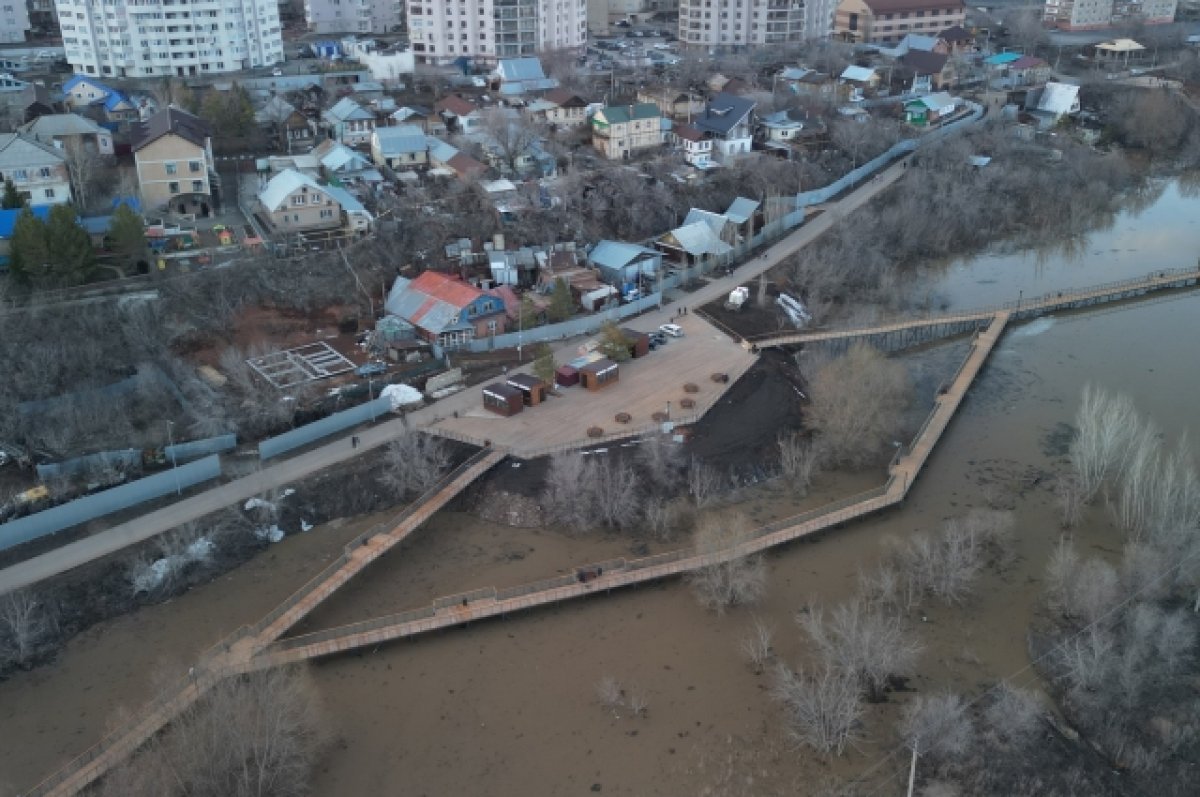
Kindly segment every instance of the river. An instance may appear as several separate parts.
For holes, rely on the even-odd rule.
[[[808,646],[792,622],[795,611],[813,601],[836,602],[852,592],[858,570],[871,564],[892,540],[935,529],[946,519],[987,503],[1015,511],[1016,563],[984,577],[974,598],[962,610],[931,607],[913,628],[926,650],[909,686],[920,691],[949,688],[969,695],[1003,677],[1037,689],[1027,652],[1026,631],[1037,615],[1041,573],[1059,535],[1051,493],[1052,476],[1063,464],[1061,440],[1087,382],[1129,393],[1171,440],[1196,423],[1195,398],[1200,392],[1195,341],[1200,335],[1200,292],[1193,291],[1031,321],[1009,329],[903,508],[770,555],[770,594],[761,606],[716,616],[699,608],[682,582],[668,582],[333,659],[312,666],[337,744],[316,769],[313,794],[622,794],[810,794],[827,775],[860,772],[895,754],[896,702],[869,708],[862,747],[830,766],[790,748],[768,691],[769,677],[751,672],[737,648],[754,615],[775,626],[778,657],[792,665],[804,662]],[[156,672],[178,674],[200,649],[262,613],[324,563],[363,524],[356,521],[289,538],[235,573],[169,602],[99,626],[74,639],[57,662],[0,684],[0,795],[24,787],[97,739],[115,708],[140,702]],[[328,622],[425,603],[431,595],[552,574],[572,564],[609,555],[612,541],[509,529],[444,512],[401,549],[373,566],[368,577],[318,612]],[[1154,203],[1079,242],[1078,255],[989,254],[930,271],[936,290],[965,307],[1191,264],[1200,248],[1200,202],[1168,184]],[[598,706],[593,684],[609,675],[650,702],[644,719]],[[1099,509],[1093,511],[1076,535],[1084,551],[1119,551],[1120,538]],[[816,484],[823,497],[863,486],[833,474]],[[901,772],[894,761],[874,770],[883,779]],[[759,504],[782,500],[768,488],[753,497]]]

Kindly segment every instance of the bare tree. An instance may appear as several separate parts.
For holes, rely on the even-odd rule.
[[[1055,500],[1060,516],[1060,523],[1063,529],[1074,528],[1079,522],[1082,516],[1083,504],[1083,494],[1078,475],[1074,473],[1060,475],[1055,481]]]
[[[717,496],[721,481],[719,473],[714,469],[693,457],[687,475],[688,491],[698,509],[710,506]]]
[[[683,460],[682,455],[682,446],[674,442],[668,435],[653,433],[639,439],[638,459],[649,480],[662,492],[671,493],[678,487],[682,479]]]
[[[580,493],[591,507],[590,516],[609,528],[622,529],[632,526],[641,515],[641,496],[638,486],[638,478],[628,460],[614,458],[604,462],[594,461],[589,468],[590,479],[580,486]]]
[[[683,521],[681,517],[684,513],[676,503],[665,499],[658,495],[648,495],[643,504],[643,512],[648,530],[653,538],[662,541],[666,541],[674,537]]]
[[[718,560],[695,571],[688,577],[701,604],[719,613],[732,606],[753,604],[765,595],[767,588],[766,568],[761,556],[732,556],[732,548],[747,536],[750,526],[744,516],[736,514],[724,519],[710,514],[701,518],[694,531],[694,549],[699,554],[713,557]]]
[[[787,717],[789,734],[795,741],[823,754],[841,755],[847,746],[856,740],[863,711],[860,686],[854,674],[825,665],[810,676],[803,671],[795,672],[781,664],[777,669],[772,694],[784,707]]]
[[[761,674],[774,655],[773,646],[774,628],[760,617],[756,615],[750,628],[747,633],[742,639],[740,647],[743,654],[754,668],[756,673]]]
[[[1014,749],[1024,748],[1035,740],[1035,731],[1042,718],[1042,710],[1033,694],[1025,690],[1017,688],[1006,682],[1001,682],[984,712],[984,720],[987,728],[999,741]]]
[[[66,165],[74,199],[77,205],[85,211],[89,208],[93,190],[102,168],[102,157],[95,148],[84,143],[81,137],[73,137],[68,139],[63,149],[63,155]]]
[[[428,490],[436,484],[441,477],[443,470],[449,462],[449,455],[441,441],[432,436],[406,428],[385,449],[383,465],[378,475],[379,481],[399,497]]]
[[[905,409],[911,398],[911,386],[904,366],[887,358],[877,350],[865,344],[855,343],[845,355],[820,367],[811,382],[809,415],[811,425],[821,434],[821,443],[832,462],[857,467],[863,466],[877,457],[883,445],[896,439],[902,427]]]
[[[783,474],[796,488],[800,495],[806,495],[810,486],[821,457],[815,445],[795,432],[788,434],[781,434],[777,440],[780,456],[780,468]]]
[[[496,148],[498,154],[507,168],[515,172],[521,159],[529,155],[531,149],[543,134],[533,118],[528,116],[522,117],[510,109],[497,107],[484,112],[482,128]]]
[[[857,679],[873,701],[881,699],[889,678],[902,674],[915,666],[922,647],[899,619],[872,608],[860,596],[832,608],[828,617],[820,607],[810,607],[807,611],[798,613],[796,619],[814,644],[828,667],[839,672],[850,673]]]
[[[153,794],[165,797],[252,797],[305,794],[311,781],[311,767],[326,740],[315,685],[298,669],[273,669],[223,680],[211,689],[205,699],[188,708],[162,737],[156,738],[123,769],[113,783],[102,783],[102,795]],[[139,792],[120,791],[131,783],[152,787]]]
[[[959,696],[952,693],[932,696],[919,695],[904,707],[900,727],[905,742],[918,756],[944,760],[963,755],[972,744],[974,733],[966,706]]]
[[[1120,597],[1120,581],[1113,566],[1097,558],[1081,560],[1073,546],[1065,541],[1061,541],[1052,554],[1047,567],[1046,582],[1046,596],[1048,605],[1065,618],[1074,619],[1086,624],[1093,624],[1108,614]]]
[[[587,503],[581,499],[581,490],[590,475],[588,465],[579,451],[569,451],[553,455],[548,463],[546,477],[542,495],[543,508],[553,521],[569,528],[579,528],[589,521]]]
[[[57,629],[56,615],[29,590],[18,590],[5,594],[0,600],[0,670],[5,669],[6,665],[25,666],[54,635]]]

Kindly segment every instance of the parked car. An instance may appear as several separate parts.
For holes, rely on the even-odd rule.
[[[666,335],[658,330],[649,335],[651,348],[667,345],[668,339]]]
[[[376,376],[386,373],[387,369],[387,365],[382,362],[370,362],[355,369],[356,375],[363,377]]]
[[[684,336],[684,332],[681,327],[675,324],[668,323],[660,326],[659,330],[666,335],[677,338]]]

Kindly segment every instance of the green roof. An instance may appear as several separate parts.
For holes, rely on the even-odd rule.
[[[659,107],[653,103],[640,103],[632,106],[626,105],[605,107],[599,112],[608,124],[620,124],[635,120],[660,118],[661,114]]]

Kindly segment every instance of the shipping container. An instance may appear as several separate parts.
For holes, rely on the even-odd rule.
[[[579,370],[579,377],[582,384],[588,390],[595,391],[616,383],[619,379],[619,369],[617,364],[607,359],[602,359],[585,366]]]
[[[521,392],[525,406],[535,406],[544,401],[548,386],[543,380],[533,374],[519,373],[508,377],[506,381],[508,386],[515,388]]]
[[[506,417],[514,415],[522,411],[524,404],[522,392],[503,383],[496,382],[485,386],[482,390],[484,408]]]

